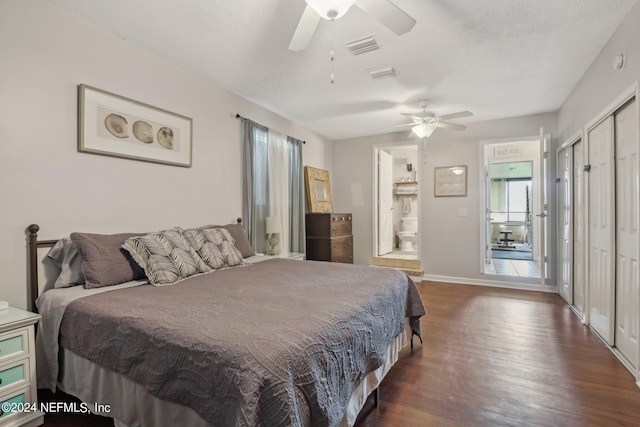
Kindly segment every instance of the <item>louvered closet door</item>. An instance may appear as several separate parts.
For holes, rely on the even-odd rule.
[[[615,277],[614,266],[614,211],[615,207],[614,198],[614,162],[613,117],[610,116],[589,132],[588,141],[589,162],[591,166],[589,177],[589,276],[589,320],[592,327],[608,344],[613,345],[614,337],[614,281]]]
[[[573,181],[572,179],[574,212],[573,219],[573,306],[582,313],[584,311],[586,282],[585,275],[586,258],[585,253],[585,232],[586,228],[585,219],[585,213],[586,205],[585,201],[584,170],[584,145],[581,141],[573,144]]]
[[[616,314],[615,345],[634,367],[637,366],[638,350],[638,336],[640,301],[640,296],[638,261],[640,238],[638,232],[639,221],[638,214],[639,201],[638,196],[639,189],[638,184],[639,177],[638,164],[638,119],[636,103],[631,102],[616,113],[615,118],[616,186]]]
[[[561,297],[570,304],[573,304],[572,279],[572,216],[573,202],[571,189],[572,171],[572,147],[569,146],[558,152],[557,163],[557,176],[560,180],[557,187],[558,250],[557,258],[558,262],[557,270],[558,282],[558,291]]]

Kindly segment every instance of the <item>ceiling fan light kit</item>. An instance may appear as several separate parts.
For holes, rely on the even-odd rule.
[[[426,138],[430,137],[433,132],[435,131],[436,127],[434,124],[430,123],[422,123],[412,127],[412,132],[417,136],[420,138]]]
[[[307,48],[313,36],[321,18],[332,21],[337,20],[348,12],[353,5],[368,14],[397,35],[401,35],[410,31],[416,25],[416,20],[388,0],[305,0],[307,5],[299,21],[289,46],[290,51],[301,51]]]
[[[329,20],[333,20],[338,19],[348,12],[355,2],[355,0],[305,0],[308,5],[312,8],[323,18]]]

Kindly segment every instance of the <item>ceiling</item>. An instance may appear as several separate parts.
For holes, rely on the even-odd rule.
[[[410,33],[398,36],[356,7],[334,22],[321,20],[308,48],[300,52],[288,51],[288,44],[306,4],[304,0],[78,0],[46,0],[52,4],[135,45],[156,53],[214,82],[331,140],[342,139],[397,131],[393,126],[409,122],[400,112],[419,112],[418,101],[424,98],[430,99],[429,110],[439,115],[465,110],[471,110],[475,116],[457,121],[463,123],[557,111],[637,0],[391,0],[418,21]],[[343,43],[373,34],[381,46],[379,50],[356,56],[350,54]],[[397,69],[398,76],[373,80],[366,70],[389,65]],[[335,48],[335,84],[330,83],[332,44]]]

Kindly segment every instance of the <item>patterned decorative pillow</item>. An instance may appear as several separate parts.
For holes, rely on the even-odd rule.
[[[244,258],[255,256],[256,254],[251,245],[249,241],[246,233],[243,227],[239,222],[234,224],[220,225],[210,225],[199,227],[199,229],[218,228],[225,228],[230,234],[233,240],[235,246],[240,252]]]
[[[241,253],[234,244],[234,240],[228,230],[222,227],[212,227],[214,228],[184,230],[184,235],[189,243],[208,266],[213,269],[218,269],[242,265],[246,264]]]
[[[143,236],[130,238],[125,241],[122,247],[130,253],[132,257],[144,270],[151,284],[158,286],[169,285],[193,275],[212,271],[207,265],[197,254],[183,235],[183,230],[179,228],[152,233]]]

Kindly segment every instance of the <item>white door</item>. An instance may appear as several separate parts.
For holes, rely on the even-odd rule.
[[[573,287],[573,306],[582,313],[584,309],[585,299],[585,268],[586,264],[585,249],[585,234],[586,230],[585,219],[585,213],[586,207],[584,189],[584,144],[580,141],[573,144],[573,208],[573,275],[572,279]]]
[[[492,263],[492,232],[491,221],[493,220],[491,210],[491,180],[490,171],[491,169],[489,164],[486,162],[484,166],[485,170],[485,242],[485,268]]]
[[[639,270],[639,250],[640,238],[638,232],[639,221],[638,216],[639,203],[638,136],[638,120],[636,104],[634,100],[615,114],[616,225],[616,244],[615,321],[615,345],[633,366],[637,366],[640,301]]]
[[[378,255],[383,255],[392,252],[393,244],[393,176],[392,172],[393,164],[393,157],[388,153],[379,149],[378,168],[378,207],[379,211],[378,218]]]
[[[571,305],[573,302],[572,279],[572,271],[573,267],[572,258],[572,248],[573,244],[572,229],[573,204],[571,183],[572,179],[572,146],[569,146],[558,152],[557,161],[557,176],[559,181],[557,187],[557,214],[558,238],[557,271],[558,291],[561,297]]]
[[[588,157],[590,165],[589,180],[589,195],[588,199],[589,207],[589,249],[588,253],[589,261],[589,320],[592,327],[608,344],[613,345],[614,339],[614,300],[615,284],[614,221],[614,161],[613,118],[610,116],[589,132],[588,145]]]
[[[547,235],[548,225],[548,200],[547,179],[549,168],[549,138],[544,135],[544,129],[540,127],[540,168],[538,180],[539,184],[539,189],[538,193],[540,198],[540,213],[536,214],[538,226],[538,238],[540,254],[540,265],[541,285],[545,287],[548,271],[548,240]]]

